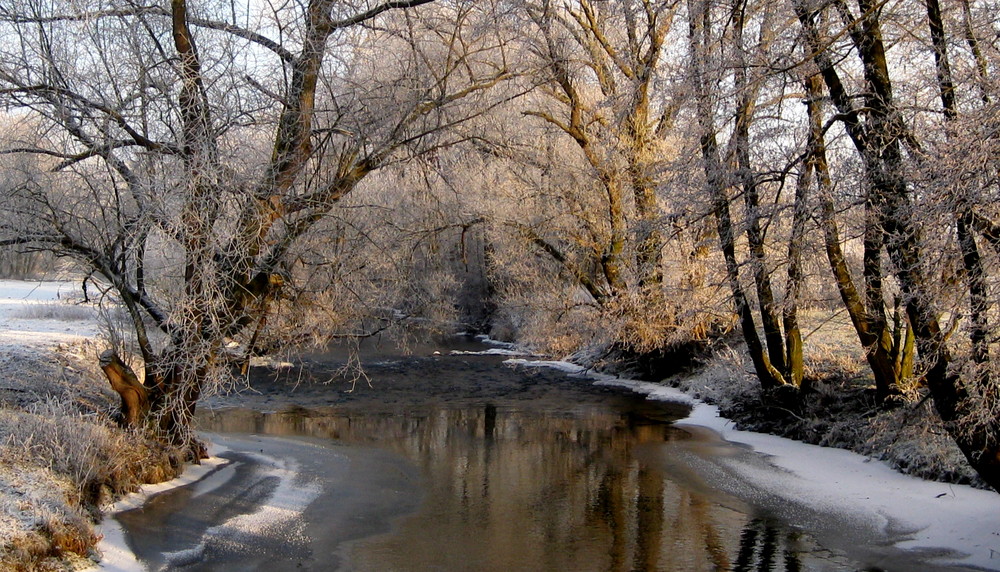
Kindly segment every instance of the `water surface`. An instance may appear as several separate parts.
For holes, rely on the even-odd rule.
[[[722,461],[738,457],[772,471],[765,460],[700,428],[673,422],[687,414],[685,405],[653,404],[619,390],[594,387],[588,381],[549,370],[508,368],[497,357],[432,355],[407,356],[381,352],[370,358],[363,383],[315,383],[336,378],[343,356],[317,355],[275,378],[260,371],[251,391],[215,402],[201,414],[202,427],[230,450],[232,475],[216,478],[224,484],[203,484],[204,492],[182,489],[155,497],[145,509],[120,516],[131,546],[152,569],[442,570],[788,570],[933,569],[912,556],[892,550],[888,537],[859,523],[832,520],[806,507],[765,496],[733,478]],[[252,534],[232,532],[220,524],[267,506],[275,489],[307,492],[300,514]],[[295,474],[286,482],[275,467]]]

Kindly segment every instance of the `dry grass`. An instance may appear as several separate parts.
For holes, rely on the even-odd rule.
[[[79,509],[79,503],[75,502],[73,486],[68,479],[42,468],[5,459],[0,472],[0,520],[5,531],[9,531],[0,550],[0,568],[7,570],[47,570],[74,567],[87,557],[98,540],[88,516]]]
[[[47,303],[37,303],[33,304],[25,304],[11,313],[11,317],[15,319],[46,320],[53,320],[69,322],[74,321],[93,321],[96,317],[96,309],[92,306],[67,303],[63,304]]]
[[[108,415],[116,398],[96,372],[93,347],[63,347],[60,353],[45,356],[26,352],[0,366],[1,392],[10,394],[0,401],[0,535],[4,540],[0,550],[0,570],[46,570],[75,568],[94,559],[93,549],[98,540],[92,524],[100,518],[102,507],[146,482],[159,482],[177,475],[180,457],[154,442],[115,426]]]
[[[0,409],[0,434],[8,435],[0,448],[0,455],[10,463],[37,466],[69,479],[74,488],[74,497],[93,511],[115,498],[134,491],[147,479],[163,476],[155,474],[151,467],[156,466],[155,456],[150,454],[146,440],[132,432],[126,432],[111,424],[107,418],[78,413],[73,404],[50,398],[23,411]]]
[[[833,376],[856,380],[861,383],[873,382],[863,351],[849,317],[846,312],[840,310],[832,312],[827,310],[811,309],[800,311],[799,318],[805,345],[804,359],[806,375],[816,379]]]

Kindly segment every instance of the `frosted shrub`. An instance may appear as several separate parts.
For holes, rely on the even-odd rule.
[[[93,503],[100,502],[102,494],[118,495],[137,489],[142,479],[146,448],[140,444],[138,438],[93,417],[81,414],[65,403],[50,399],[34,404],[27,412],[0,408],[0,432],[9,435],[3,445],[4,457],[16,460],[19,464],[43,467],[69,479],[79,500]]]

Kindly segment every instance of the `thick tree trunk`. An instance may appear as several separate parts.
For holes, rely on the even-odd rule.
[[[114,391],[121,397],[119,422],[123,427],[140,430],[147,429],[171,444],[185,450],[189,460],[194,462],[207,457],[207,449],[192,431],[191,426],[202,385],[197,376],[200,372],[204,377],[204,371],[182,372],[180,368],[173,368],[154,385],[148,388],[139,381],[132,368],[123,361],[113,349],[107,349],[99,355],[99,362]],[[185,375],[188,382],[182,384]]]
[[[804,375],[804,357],[803,342],[798,320],[798,300],[803,279],[802,266],[803,243],[805,238],[805,231],[809,216],[808,198],[811,180],[816,172],[816,159],[814,153],[808,151],[802,165],[804,169],[797,180],[793,211],[792,228],[788,243],[787,259],[788,263],[784,306],[782,312],[782,319],[785,337],[785,374],[789,382],[801,388]],[[815,149],[812,132],[808,148]]]

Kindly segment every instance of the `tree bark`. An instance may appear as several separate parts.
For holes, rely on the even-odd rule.
[[[971,330],[970,334],[973,360],[979,367],[989,363],[988,321],[987,317],[988,305],[986,273],[983,267],[981,254],[972,230],[973,224],[973,214],[967,201],[961,200],[957,210],[956,232],[965,271],[965,276],[969,293]],[[925,0],[936,68],[939,93],[946,123],[951,124],[959,117],[955,96],[954,84],[948,54],[946,37],[939,0]],[[981,385],[984,381],[984,373],[979,373]],[[973,42],[972,47],[978,47]]]
[[[761,211],[759,186],[750,157],[750,126],[753,120],[758,88],[747,81],[747,68],[743,35],[744,31],[745,7],[743,2],[737,1],[734,6],[733,23],[733,41],[735,45],[735,88],[739,98],[733,136],[735,144],[737,177],[742,188],[746,220],[746,235],[749,248],[750,260],[758,302],[758,308],[770,364],[779,371],[788,372],[780,314],[767,266],[764,231],[761,225]]]
[[[121,397],[120,425],[131,428],[139,428],[150,408],[149,394],[145,386],[138,380],[134,371],[110,348],[99,355],[99,362],[114,391]]]

